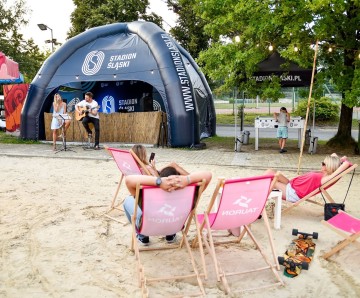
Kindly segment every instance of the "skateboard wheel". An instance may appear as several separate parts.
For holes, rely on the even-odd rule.
[[[301,265],[303,270],[308,270],[309,266],[309,263],[305,262],[301,262],[303,263]]]
[[[317,232],[313,232],[313,237],[312,235],[313,239],[318,239],[318,233]]]
[[[298,229],[293,229],[292,231],[292,235],[296,236],[297,234],[298,236]]]
[[[278,260],[278,261],[281,266],[284,262],[284,257],[280,257],[279,255]]]

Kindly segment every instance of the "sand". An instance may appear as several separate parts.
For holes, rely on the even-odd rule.
[[[81,160],[62,158],[8,156],[0,156],[1,171],[0,206],[0,265],[0,297],[141,297],[141,292],[138,286],[134,254],[129,250],[131,226],[120,224],[101,215],[109,206],[117,185],[120,174],[112,159],[95,159]],[[306,203],[282,218],[282,229],[276,230],[271,226],[277,254],[281,256],[294,237],[290,234],[293,227],[302,231],[319,233],[319,239],[315,240],[317,247],[314,259],[308,271],[303,271],[298,277],[291,279],[284,276],[281,268],[280,275],[286,286],[229,295],[225,296],[221,284],[215,280],[210,259],[207,254],[208,269],[211,273],[208,280],[204,282],[207,297],[313,297],[360,297],[360,245],[351,245],[341,251],[327,261],[321,258],[322,254],[341,240],[339,236],[319,223],[323,216],[322,208]],[[214,177],[202,197],[199,210],[205,208],[215,187],[217,176],[229,177],[258,175],[262,173],[262,169],[215,165],[199,165],[190,159],[183,166],[190,171],[202,169],[211,171]],[[229,267],[251,266],[250,260],[260,261],[246,238],[241,249],[228,246],[222,248],[219,254],[229,260]],[[170,260],[163,258],[166,254],[152,252],[144,261],[157,271],[175,269],[182,272],[186,256],[185,251],[175,251],[170,253]],[[182,283],[164,282],[154,284],[150,289],[150,297],[163,297],[193,289],[194,280]],[[273,280],[270,274],[256,273],[249,276],[230,278],[232,289],[240,288],[250,284],[257,286]],[[360,218],[360,206],[359,202],[360,184],[356,174],[346,202],[346,209],[352,214]],[[261,243],[266,239],[263,222],[259,220],[251,226]],[[349,179],[344,179],[336,184],[329,193],[336,195],[346,192]],[[123,198],[128,192],[122,187],[118,198]],[[294,172],[284,172],[289,175],[295,175]],[[270,247],[266,244],[265,250],[269,251]],[[194,255],[199,260],[197,250]]]

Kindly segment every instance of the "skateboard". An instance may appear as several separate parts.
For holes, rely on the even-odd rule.
[[[284,266],[284,275],[291,278],[298,276],[302,270],[308,270],[310,262],[312,261],[316,245],[313,241],[313,239],[318,239],[318,233],[314,232],[311,234],[303,232],[299,232],[297,229],[293,229],[291,234],[298,237],[293,240],[288,248],[285,252],[284,256],[280,257],[279,255],[278,260],[279,264]]]

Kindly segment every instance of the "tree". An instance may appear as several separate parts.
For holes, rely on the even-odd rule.
[[[195,14],[194,7],[195,4],[193,0],[167,0],[168,7],[172,8],[173,12],[178,15],[178,18],[175,26],[169,30],[170,34],[179,42],[179,44],[187,50],[194,59],[198,58],[199,52],[207,49],[209,44],[208,42],[210,38],[204,31],[205,21]]]
[[[212,42],[209,49],[201,53],[198,60],[204,71],[212,80],[225,80],[225,88],[237,86],[251,94],[261,91],[259,85],[252,82],[251,78],[257,64],[268,56],[270,44],[284,57],[297,63],[303,67],[311,67],[313,61],[315,41],[319,40],[319,48],[315,91],[326,81],[331,80],[336,89],[342,92],[343,96],[339,126],[337,134],[329,143],[333,144],[354,144],[351,134],[352,110],[354,106],[359,105],[360,97],[360,59],[358,59],[360,44],[360,5],[359,1],[329,0],[312,0],[286,1],[268,0],[261,1],[251,0],[247,1],[229,0],[196,0],[196,12],[206,23],[204,31],[211,36]]]
[[[19,31],[21,27],[26,25],[28,22],[25,17],[29,11],[25,5],[24,0],[18,0],[11,6],[7,5],[7,0],[0,0],[0,43],[1,47],[0,50],[6,54],[10,58],[19,64],[19,68],[25,79],[25,82],[30,82],[36,74],[45,58],[44,54],[42,54],[37,46],[32,39],[26,41],[23,36]]]
[[[71,15],[71,20],[72,26],[68,34],[68,38],[73,37],[81,33],[90,28],[113,23],[122,22],[130,22],[140,20],[153,22],[161,27],[162,21],[161,17],[154,13],[147,14],[147,10],[149,6],[149,0],[81,0],[72,0],[76,6],[74,11]]]

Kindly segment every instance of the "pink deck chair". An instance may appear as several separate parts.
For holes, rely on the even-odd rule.
[[[323,255],[323,259],[327,259],[339,251],[347,246],[352,243],[360,244],[357,240],[360,236],[360,219],[352,216],[344,211],[340,210],[339,213],[327,221],[322,220],[322,224],[328,227],[337,233],[345,239],[344,239],[330,250]]]
[[[132,216],[132,235],[131,248],[135,253],[138,270],[139,287],[141,287],[143,296],[147,297],[149,293],[148,284],[153,282],[160,281],[188,279],[197,281],[199,292],[188,294],[193,295],[205,296],[205,292],[203,286],[200,274],[187,238],[187,236],[192,220],[195,224],[196,232],[199,238],[200,236],[199,228],[196,224],[195,215],[196,208],[205,185],[205,180],[200,183],[189,185],[185,188],[170,192],[167,192],[157,187],[143,185],[137,184],[135,203],[135,209],[141,201],[142,218],[140,228],[136,227],[137,210]],[[176,265],[183,271],[186,267],[186,261],[189,261],[189,274],[178,275],[176,268],[169,268],[169,264],[166,260],[167,255],[163,250],[173,249],[179,250],[185,244],[188,255],[183,261]],[[147,236],[162,236],[174,234],[181,231],[182,237],[180,241],[171,244],[163,243],[155,237],[150,238],[150,245],[146,247],[139,246],[136,238],[137,232]],[[153,250],[162,250],[161,254],[157,253],[147,257],[147,261],[156,258],[159,264],[164,264],[164,268],[156,268],[156,273],[148,273],[140,257],[146,250],[148,255]],[[176,274],[171,274],[166,271],[174,269]],[[204,257],[202,254],[201,258],[204,266]],[[159,258],[165,259],[159,263]],[[181,293],[182,295],[187,296],[187,294]],[[149,275],[158,275],[156,277]]]
[[[197,216],[205,245],[209,252],[214,264],[217,280],[222,282],[226,294],[231,292],[227,277],[234,275],[246,274],[257,271],[268,270],[274,275],[276,281],[264,287],[276,285],[284,285],[277,271],[280,269],[277,258],[266,212],[264,208],[270,191],[275,182],[276,178],[272,175],[261,176],[226,180],[220,178],[208,207],[204,214],[200,214]],[[241,268],[241,262],[238,263],[238,267],[241,271],[231,272],[223,267],[214,247],[217,245],[232,243],[240,244],[246,233],[256,246],[262,257],[265,262],[265,268],[262,263],[262,267],[254,269]],[[272,252],[273,262],[269,259],[257,240],[249,226],[257,220],[261,214]],[[220,241],[214,241],[216,231],[224,231],[233,230],[242,226],[241,234],[232,240]],[[211,211],[222,186],[222,190],[219,205],[216,213]],[[193,246],[197,245],[197,237],[193,242]],[[233,261],[238,260],[238,256],[234,255]],[[253,290],[261,287],[257,287],[245,290]],[[202,232],[205,227],[207,233]]]
[[[342,172],[337,175],[327,182],[322,185],[321,185],[319,189],[316,189],[305,196],[298,201],[294,203],[286,202],[289,205],[283,209],[282,212],[284,214],[288,212],[299,205],[300,204],[306,201],[317,205],[324,206],[324,204],[313,199],[316,195],[322,193],[324,197],[325,200],[330,203],[335,203],[334,199],[330,195],[327,190],[337,182],[345,175],[350,172],[355,170],[358,165],[357,164],[353,164]]]
[[[109,214],[115,210],[123,211],[124,210],[120,207],[125,198],[116,204],[116,201],[124,176],[131,175],[140,175],[142,174],[151,175],[149,171],[146,167],[137,156],[131,149],[129,151],[125,150],[115,149],[116,148],[105,147],[105,148],[113,158],[121,173],[117,188],[114,196],[111,202],[110,208],[106,211],[103,215],[111,219],[124,224],[128,222],[125,220],[123,221]]]

